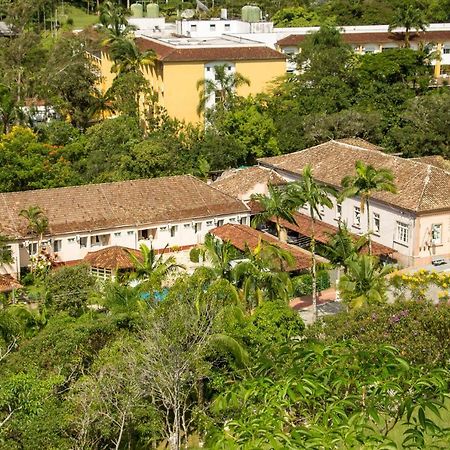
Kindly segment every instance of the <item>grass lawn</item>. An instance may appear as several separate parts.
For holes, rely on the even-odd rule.
[[[58,10],[61,15],[61,21],[64,25],[70,17],[73,21],[73,25],[70,26],[70,28],[77,29],[82,29],[94,24],[98,23],[98,16],[91,14],[87,14],[85,10],[69,5],[65,5],[63,9],[59,8]]]

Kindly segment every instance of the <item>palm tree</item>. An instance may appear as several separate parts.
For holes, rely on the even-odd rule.
[[[233,107],[237,98],[235,90],[244,85],[250,86],[250,80],[245,77],[241,74],[237,72],[233,72],[229,71],[226,64],[214,66],[214,79],[201,79],[197,81],[197,90],[200,91],[199,98],[199,103],[197,109],[198,116],[205,110],[209,99],[214,95],[216,100],[223,108],[228,109]]]
[[[141,244],[139,249],[142,255],[142,258],[136,256],[132,253],[128,252],[134,266],[134,270],[129,278],[140,281],[143,288],[147,290],[160,291],[164,282],[170,274],[184,267],[176,263],[175,257],[171,256],[165,259],[163,254],[158,255],[151,245],[150,249],[146,244]]]
[[[281,301],[287,304],[291,297],[293,290],[291,281],[286,269],[293,266],[294,259],[291,253],[276,246],[265,243],[260,241],[256,247],[251,251],[248,247],[245,253],[246,260],[241,262],[234,267],[232,275],[235,283],[240,289],[240,294],[248,311],[259,305],[264,301]]]
[[[307,164],[302,173],[301,180],[290,185],[289,188],[289,195],[291,199],[297,207],[307,204],[309,209],[309,213],[311,221],[311,231],[310,250],[312,257],[312,285],[313,290],[312,295],[314,317],[317,319],[318,314],[317,307],[317,282],[315,236],[315,225],[317,219],[321,220],[322,216],[321,209],[323,207],[332,208],[333,204],[330,196],[336,196],[336,191],[334,188],[316,183],[314,179],[311,166]]]
[[[34,235],[38,237],[38,249],[37,253],[40,254],[43,237],[44,234],[48,229],[49,222],[47,217],[39,206],[31,206],[26,209],[22,209],[18,215],[24,218],[28,221],[28,231]]]
[[[386,276],[394,270],[392,266],[388,265],[383,266],[376,257],[364,254],[354,257],[347,261],[347,273],[343,275],[339,283],[339,290],[344,301],[352,308],[359,308],[365,305],[379,304],[385,302],[387,297],[387,287]]]
[[[204,243],[201,246],[193,248],[190,253],[190,258],[192,262],[198,263],[202,261],[207,261],[211,265],[215,277],[225,279],[229,281],[231,280],[231,271],[232,269],[231,262],[239,257],[239,252],[230,242],[221,240],[210,234],[206,234]]]
[[[347,176],[342,179],[341,184],[344,189],[341,194],[342,199],[353,196],[359,196],[361,213],[366,209],[367,215],[367,227],[369,250],[369,255],[372,255],[371,229],[371,225],[369,205],[369,201],[373,193],[380,192],[387,192],[396,193],[396,186],[394,182],[394,176],[391,170],[382,168],[377,170],[372,165],[367,165],[360,160],[355,163],[356,176]]]
[[[345,223],[340,222],[338,230],[336,233],[327,233],[328,237],[328,243],[321,245],[321,255],[328,259],[331,265],[336,268],[337,274],[336,287],[339,287],[340,274],[341,268],[346,274],[348,261],[359,254],[360,250],[367,244],[367,239],[364,235],[355,239],[349,231]],[[337,297],[341,296],[337,288]]]
[[[156,56],[154,50],[148,50],[141,52],[137,46],[133,37],[121,37],[112,42],[110,49],[111,57],[114,63],[111,69],[113,73],[123,74],[128,73],[141,73],[141,67],[150,67],[154,66]]]
[[[104,42],[108,44],[121,37],[128,35],[132,28],[128,24],[126,19],[129,14],[127,10],[117,1],[109,0],[103,3],[100,9],[99,21],[105,28],[108,34],[108,38]]]
[[[255,216],[252,221],[252,226],[256,228],[258,226],[274,218],[275,222],[277,235],[280,240],[286,240],[282,238],[282,227],[280,224],[280,219],[283,219],[290,223],[296,224],[296,222],[293,213],[296,208],[296,206],[291,199],[288,191],[269,185],[268,188],[268,195],[260,194],[255,194],[251,196],[251,199],[259,203],[262,209],[262,211]]]
[[[423,10],[410,3],[411,4],[406,4],[401,7],[397,9],[389,26],[388,30],[391,31],[396,28],[400,27],[405,28],[404,44],[405,48],[410,48],[410,38],[411,30],[421,31],[425,31],[429,23],[426,20],[425,15]]]
[[[113,106],[114,98],[109,88],[103,95],[99,90],[96,94],[91,96],[91,105],[89,109],[89,115],[93,118],[98,117],[99,114],[102,120],[105,120],[105,113],[114,113],[114,108]]]

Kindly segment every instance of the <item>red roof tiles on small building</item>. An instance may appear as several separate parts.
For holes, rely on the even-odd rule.
[[[12,291],[23,287],[15,278],[8,274],[4,274],[6,275],[0,275],[0,293],[7,293]]]
[[[114,271],[133,269],[134,265],[133,260],[130,256],[130,254],[134,256],[139,260],[143,258],[142,254],[139,250],[118,246],[113,246],[93,252],[88,252],[83,261],[87,263],[92,267],[107,269]]]
[[[300,248],[281,241],[277,238],[267,233],[262,232],[245,225],[239,224],[226,224],[212,230],[211,233],[222,240],[230,242],[233,246],[242,251],[245,251],[247,247],[253,249],[262,241],[268,244],[276,246],[291,253],[295,260],[295,265],[289,270],[305,270],[311,268],[311,253]],[[327,260],[318,256],[318,261],[324,262]]]

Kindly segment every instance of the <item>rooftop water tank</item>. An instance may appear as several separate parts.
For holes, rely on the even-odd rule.
[[[242,7],[241,12],[241,17],[242,21],[247,22],[249,21],[248,16],[249,18],[249,12],[252,8],[252,6],[248,5],[246,5]]]
[[[131,14],[133,18],[143,18],[143,5],[141,4],[135,3],[130,6]]]
[[[155,3],[149,3],[146,8],[147,17],[150,18],[158,18],[159,16],[159,5]]]
[[[247,17],[247,21],[251,23],[259,22],[261,19],[261,9],[257,6],[250,6],[250,9],[248,10]]]

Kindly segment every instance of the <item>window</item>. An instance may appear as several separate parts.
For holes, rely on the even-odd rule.
[[[110,237],[110,235],[109,234],[106,234],[102,235],[97,235],[91,236],[90,241],[90,246],[92,247],[101,246],[105,246],[109,245]]]
[[[214,93],[214,100],[215,104],[217,104],[222,103],[223,95],[223,91],[221,90],[216,90]]]
[[[197,32],[197,25],[195,24],[191,24],[190,26],[190,30],[195,32],[196,30]]]
[[[112,276],[112,271],[109,269],[100,268],[96,267],[91,267],[90,272],[91,270],[91,274],[98,278],[103,280],[110,279]]]
[[[116,237],[120,237],[121,236],[121,232],[114,232],[114,236]]]
[[[79,244],[80,242],[80,248],[86,248],[87,246],[88,238],[86,237],[80,237]]]
[[[336,206],[336,218],[338,221],[341,220],[342,216],[342,205],[341,203],[337,203]]]
[[[354,208],[353,225],[354,227],[358,227],[358,229],[361,225],[361,211],[360,207],[356,206]]]
[[[432,225],[431,234],[432,244],[434,245],[438,245],[442,244],[442,224],[434,224]]]
[[[232,67],[230,66],[227,67],[228,71],[232,71]]]
[[[53,241],[53,252],[60,252],[62,247],[62,240],[58,239]]]
[[[209,220],[211,221],[207,221],[206,224],[206,226],[212,226],[213,225],[213,221]]]
[[[230,223],[235,222],[236,222],[236,218],[232,217],[234,218],[230,218],[229,221]]]
[[[202,223],[200,222],[196,222],[194,225],[194,229],[195,233],[196,233],[200,232],[202,227]]]
[[[225,32],[226,31],[230,31],[231,29],[231,24],[227,23],[224,25]]]
[[[242,217],[240,220],[240,223],[244,225],[248,224],[247,223],[247,219],[246,217]]]
[[[152,228],[148,229],[143,229],[138,231],[138,238],[139,240],[144,239],[142,240],[154,239],[156,235],[156,228]]]
[[[444,47],[443,50],[443,54],[450,54],[450,47]]]
[[[379,213],[373,213],[373,230],[374,234],[379,235],[380,233],[380,217]]]
[[[30,256],[35,255],[37,254],[38,248],[38,243],[36,242],[31,242],[28,246],[28,252]]]
[[[171,237],[174,237],[178,229],[178,226],[176,225],[174,225],[170,227],[170,233]]]
[[[397,222],[397,240],[398,242],[403,244],[407,244],[409,240],[409,225],[402,222]]]
[[[215,31],[216,29],[216,25],[214,24],[210,24],[210,31]]]
[[[131,231],[131,230],[127,232],[127,235],[134,235],[134,231]]]
[[[224,224],[224,220],[222,219],[218,220],[217,221],[217,227],[223,226]]]
[[[75,238],[68,238],[68,243],[74,243],[75,242]]]
[[[162,231],[166,231],[167,230],[167,226],[163,226],[159,228],[161,232]]]
[[[319,214],[320,218],[324,215],[325,211],[325,209],[324,205],[319,205]]]
[[[186,229],[191,227],[191,224],[187,223],[189,224],[184,224],[184,228]]]

